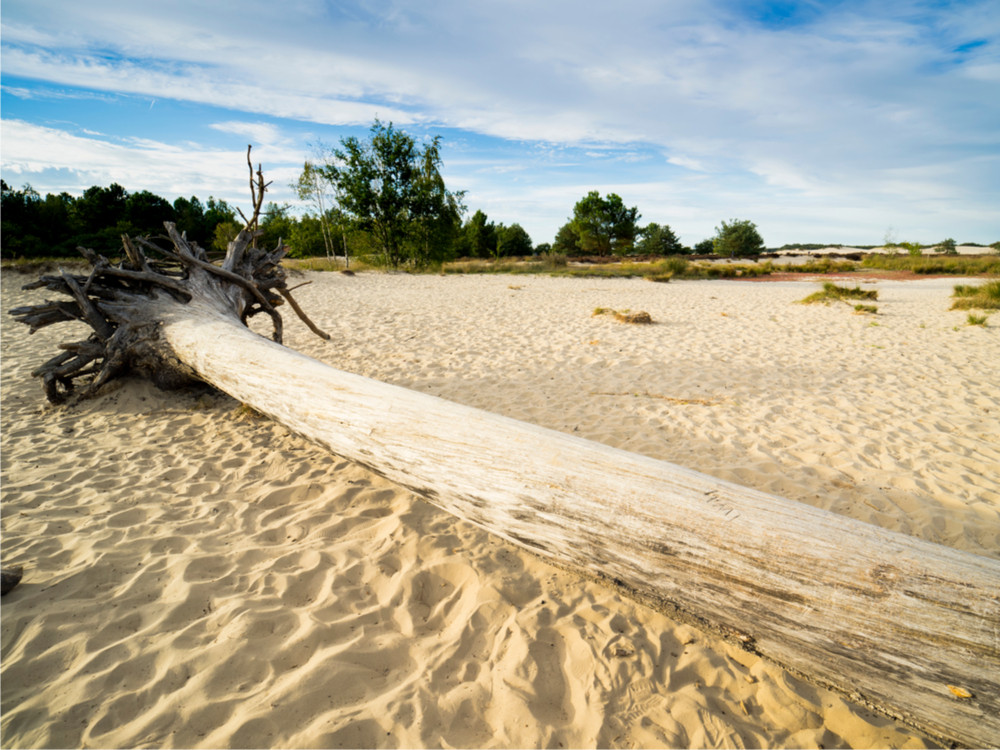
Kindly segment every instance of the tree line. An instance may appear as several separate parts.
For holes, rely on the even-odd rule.
[[[292,257],[337,256],[347,259],[358,257],[390,267],[419,266],[462,258],[521,257],[536,254],[554,254],[572,257],[687,254],[754,255],[764,250],[764,243],[754,223],[744,220],[723,221],[715,236],[691,248],[683,246],[669,225],[652,222],[640,227],[638,208],[626,206],[620,196],[592,191],[580,199],[552,242],[535,245],[522,225],[495,223],[480,209],[466,219],[465,193],[448,189],[441,174],[441,137],[420,146],[409,134],[376,119],[366,139],[344,138],[319,161],[307,161],[294,188],[309,209],[296,218],[290,205],[267,204],[260,219],[261,241],[269,246],[283,238]],[[223,253],[240,228],[234,208],[212,197],[204,204],[196,197],[178,198],[172,203],[147,191],[129,193],[120,185],[88,188],[79,198],[64,192],[42,196],[28,185],[16,190],[2,183],[2,255],[4,259],[73,256],[81,245],[106,255],[120,250],[121,235],[161,235],[164,221],[171,221],[202,247]]]

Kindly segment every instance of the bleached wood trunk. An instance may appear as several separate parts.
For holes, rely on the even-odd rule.
[[[162,336],[182,362],[208,382],[335,453],[361,463],[455,515],[553,561],[616,584],[646,602],[712,630],[820,684],[842,691],[941,739],[976,746],[1000,745],[1000,561],[950,549],[706,476],[673,465],[341,371],[259,337],[217,307],[194,301],[186,306],[164,297],[152,315],[163,321]]]

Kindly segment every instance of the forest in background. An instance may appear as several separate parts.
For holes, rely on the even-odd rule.
[[[306,162],[294,188],[307,210],[297,217],[289,204],[268,203],[259,219],[260,243],[269,248],[284,240],[291,258],[329,257],[356,258],[374,266],[419,268],[460,259],[497,259],[528,256],[595,257],[710,255],[750,258],[768,250],[754,222],[744,219],[723,220],[713,236],[690,247],[683,245],[669,225],[651,222],[641,226],[638,206],[626,206],[620,196],[591,191],[576,202],[570,216],[551,242],[536,244],[520,224],[495,223],[480,209],[466,219],[465,192],[448,190],[441,173],[441,140],[439,136],[421,145],[405,132],[376,120],[367,139],[345,138],[317,162]],[[207,251],[221,254],[243,226],[236,209],[223,200],[178,197],[172,202],[145,190],[130,192],[118,184],[90,187],[79,197],[65,192],[42,196],[28,184],[17,190],[3,181],[0,211],[3,260],[74,257],[80,245],[110,257],[120,253],[122,236],[163,236],[163,222],[170,221]],[[956,254],[956,243],[951,237],[928,246],[913,242],[891,243],[883,241],[916,256],[929,246],[943,254]],[[797,245],[809,250],[817,245]]]

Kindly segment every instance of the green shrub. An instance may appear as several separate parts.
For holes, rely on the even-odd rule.
[[[971,313],[967,317],[967,324],[969,325],[986,326],[987,316],[985,315],[978,315]]]

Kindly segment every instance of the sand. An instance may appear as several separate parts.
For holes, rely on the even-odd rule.
[[[97,399],[71,407],[49,407],[29,371],[75,334],[72,325],[28,335],[25,327],[2,321],[2,552],[4,564],[24,564],[25,581],[2,601],[2,747],[928,747],[932,741],[863,707],[498,540],[214,393],[166,394],[135,380],[113,385]],[[296,297],[334,339],[324,343],[290,319],[285,342],[334,366],[664,460],[972,553],[1000,557],[1000,318],[983,327],[965,325],[966,312],[948,311],[954,279],[866,284],[879,292],[877,316],[854,315],[850,307],[794,304],[818,287],[816,282],[587,280],[540,277],[448,277],[367,274],[308,274]],[[649,312],[655,324],[634,327],[591,314],[595,307]],[[45,296],[18,291],[25,277],[4,272],[2,310]]]

